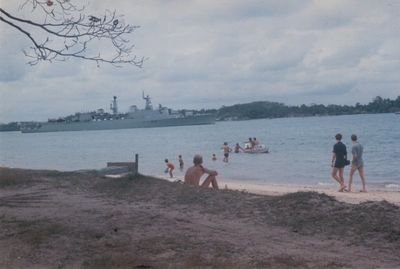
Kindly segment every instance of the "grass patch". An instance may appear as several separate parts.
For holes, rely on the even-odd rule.
[[[34,181],[37,181],[37,172],[18,169],[12,169],[0,167],[0,188],[12,187],[16,186],[33,184]]]
[[[24,242],[34,248],[36,248],[50,240],[52,240],[56,237],[67,233],[66,227],[62,225],[57,223],[53,223],[46,219],[26,220],[11,219],[7,219],[3,216],[0,224],[4,230],[13,231],[10,233],[5,235],[5,237],[13,237]]]

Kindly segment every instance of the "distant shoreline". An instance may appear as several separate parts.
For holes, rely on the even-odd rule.
[[[399,112],[394,112],[396,113],[391,112],[373,113],[369,113],[365,112],[367,113],[358,113],[338,114],[327,114],[307,115],[293,115],[278,117],[270,117],[256,118],[226,119],[216,119],[217,122],[232,121],[249,121],[253,120],[272,119],[285,119],[300,118],[304,118],[323,117],[328,117],[343,116],[362,115],[370,115],[389,114],[399,114]]]
[[[194,114],[203,113],[207,113],[215,115],[217,121],[237,121],[259,119],[292,118],[297,117],[336,116],[351,115],[374,114],[380,114],[389,113],[400,114],[400,95],[395,99],[384,98],[377,96],[369,103],[364,105],[357,102],[354,106],[342,105],[336,105],[332,104],[328,105],[316,104],[292,106],[289,106],[282,103],[266,101],[258,101],[254,102],[237,104],[229,106],[223,106],[218,109],[212,109],[192,110]],[[5,124],[0,123],[0,132],[11,131],[19,131],[21,123],[39,123],[44,121],[13,121],[15,122],[3,123]],[[189,111],[186,109],[180,110],[180,112]]]

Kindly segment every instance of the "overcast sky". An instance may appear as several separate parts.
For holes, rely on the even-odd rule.
[[[31,45],[26,37],[0,21],[0,122],[39,120],[102,108],[108,109],[113,95],[118,96],[120,110],[125,112],[132,103],[143,108],[142,91],[152,96],[154,105],[160,104],[174,108],[218,108],[224,105],[264,100],[282,102],[289,105],[310,104],[343,104],[368,103],[377,95],[387,98],[396,98],[400,93],[400,0],[325,0],[305,1],[200,0],[196,1],[182,0],[113,0],[94,0],[86,5],[88,13],[101,15],[106,8],[124,14],[124,21],[141,27],[129,37],[135,45],[134,54],[148,58],[142,69],[131,66],[117,68],[104,64],[99,67],[94,63],[74,60],[56,63],[41,63],[33,67],[28,65],[22,51]],[[26,18],[30,15],[30,10],[18,11],[18,0],[0,0],[1,6],[16,15],[23,13]]]

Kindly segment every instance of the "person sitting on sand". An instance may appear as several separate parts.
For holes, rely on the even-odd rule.
[[[183,170],[184,166],[184,162],[181,155],[180,156],[179,154],[178,159],[180,170]]]
[[[187,170],[184,177],[184,183],[190,185],[199,186],[201,177],[205,174],[208,174],[207,178],[205,179],[201,185],[201,187],[210,187],[210,183],[214,189],[219,189],[216,177],[219,174],[214,170],[210,170],[202,166],[203,160],[202,156],[197,154],[198,155],[195,155],[193,159],[193,163],[194,165]]]
[[[212,160],[215,161],[217,160],[217,158],[215,154],[212,154]]]
[[[172,179],[173,176],[172,171],[174,170],[174,166],[171,162],[170,163],[168,159],[165,159],[165,162],[167,166],[166,173],[167,171]]]
[[[331,162],[332,170],[331,175],[340,185],[339,192],[343,192],[346,188],[346,186],[344,183],[343,173],[347,158],[347,152],[346,147],[341,141],[342,137],[343,136],[339,133],[335,135],[336,143],[333,148],[332,159],[332,164]]]
[[[353,174],[358,170],[362,185],[362,190],[361,188],[360,192],[367,192],[366,187],[366,182],[364,174],[364,164],[362,156],[363,154],[363,147],[357,140],[357,136],[354,134],[350,136],[353,144],[352,149],[352,157],[351,168],[349,176],[348,191],[351,191],[352,185]]]

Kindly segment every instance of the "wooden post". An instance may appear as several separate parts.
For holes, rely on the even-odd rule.
[[[135,154],[135,175],[138,175],[139,174],[138,170],[139,166],[139,161],[138,154]]]

